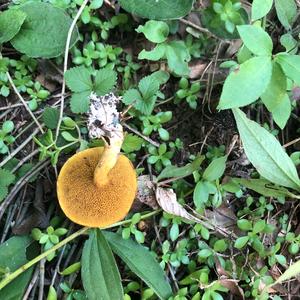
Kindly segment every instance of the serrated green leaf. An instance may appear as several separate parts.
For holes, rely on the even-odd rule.
[[[0,168],[0,186],[8,186],[13,183],[15,179],[15,175],[13,174],[9,171],[5,169]]]
[[[296,84],[300,85],[300,56],[298,55],[279,54],[276,58],[276,62],[278,62],[283,70],[286,76],[293,80]]]
[[[145,141],[141,138],[135,135],[131,134],[126,134],[124,141],[122,145],[122,150],[127,153],[132,153],[130,152],[138,151],[140,150],[142,145],[144,142]]]
[[[28,262],[26,255],[26,249],[31,242],[30,238],[26,236],[16,236],[9,239],[0,245],[0,266],[9,268],[10,272],[14,271],[23,265]],[[19,300],[23,299],[23,295],[28,284],[30,280],[33,269],[32,267],[20,275],[5,287],[0,290],[0,299],[11,300]]]
[[[138,90],[136,89],[130,89],[123,95],[122,100],[122,102],[127,105],[133,104],[135,106],[137,102],[143,101],[142,97]]]
[[[37,57],[50,58],[60,56],[65,50],[66,42],[68,33],[72,20],[63,10],[53,6],[49,3],[35,2],[28,2],[22,5],[18,8],[26,14],[26,18],[21,29],[15,37],[11,41],[11,43],[15,49],[22,53],[25,53],[27,56],[36,58]],[[75,44],[78,39],[78,30],[76,26],[72,36],[70,46],[71,47]]]
[[[115,71],[108,69],[101,69],[97,71],[96,74],[94,82],[94,90],[98,96],[102,96],[110,92],[115,85],[116,83],[117,78],[117,74]]]
[[[213,181],[219,179],[224,173],[226,167],[227,155],[225,155],[225,156],[214,159],[205,170],[203,174],[203,178],[208,181]]]
[[[57,108],[47,107],[46,107],[43,113],[42,117],[43,121],[48,128],[51,129],[55,129],[57,126],[59,118],[59,111]]]
[[[275,0],[275,6],[278,18],[281,23],[287,30],[291,29],[291,26],[293,23],[297,14],[297,6],[294,0]]]
[[[0,14],[0,44],[10,41],[19,31],[26,18],[26,14],[23,12],[19,10],[14,10],[10,9],[5,11]]]
[[[84,244],[81,262],[81,275],[85,291],[89,300],[110,300],[123,299],[123,289],[120,276],[113,254],[102,232],[98,229],[90,229],[89,238]]]
[[[248,158],[260,174],[263,177],[276,184],[292,188],[300,191],[300,182],[295,165],[291,159],[286,153],[276,138],[265,129],[255,122],[248,119],[242,111],[238,109],[234,109],[233,111],[237,124],[238,130],[242,140],[245,152]]]
[[[162,1],[152,0],[120,0],[119,2],[122,8],[128,12],[143,18],[150,19],[160,20],[177,19],[183,17],[189,13],[192,8],[193,4],[193,0],[184,0],[186,1],[178,0],[166,0]]]
[[[0,185],[0,203],[3,199],[4,200],[8,193],[8,190],[7,186],[4,186]]]
[[[268,14],[271,9],[273,4],[273,0],[254,0],[252,4],[251,13],[252,11],[252,20],[254,21],[262,18]]]
[[[272,65],[271,58],[267,56],[261,56],[252,58],[241,64],[238,70],[232,71],[226,80],[224,84],[218,109],[226,109],[230,108],[241,107],[252,103],[258,99],[263,93],[266,89],[270,81],[272,72]]]
[[[89,95],[90,97],[90,91],[86,91],[84,92],[78,93],[74,93],[71,98],[70,104],[71,110],[74,113],[85,113],[88,111],[90,102]]]
[[[162,21],[160,21],[150,20],[145,23],[145,25],[140,25],[136,30],[137,32],[142,33],[143,33],[148,40],[154,43],[160,43],[164,42],[167,38],[169,34],[169,28],[168,24]]]
[[[91,78],[91,74],[89,70],[85,67],[84,66],[80,66],[78,67],[70,68],[70,69],[66,71],[65,76],[66,83],[70,90],[74,92],[77,92],[92,91],[93,85]]]
[[[143,97],[143,100],[147,101],[148,100],[152,98],[158,92],[159,88],[159,84],[155,77],[151,76],[147,76],[140,80],[138,87]]]
[[[160,299],[166,300],[172,295],[172,291],[170,285],[166,280],[162,269],[158,263],[147,249],[131,240],[125,240],[119,235],[115,233],[111,232],[103,232],[108,241],[112,249],[127,265],[134,273],[138,276],[158,295]]]
[[[266,32],[260,27],[253,25],[240,25],[242,26],[237,26],[237,29],[246,47],[254,54],[260,56],[267,56],[272,54],[273,44],[272,40],[268,33]]]

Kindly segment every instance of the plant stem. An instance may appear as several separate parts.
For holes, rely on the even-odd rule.
[[[86,233],[89,228],[90,227],[84,227],[79,230],[75,232],[48,250],[42,253],[16,270],[5,277],[0,283],[0,290],[3,288],[16,278],[35,264],[45,258],[50,254],[57,250],[69,242],[81,235]],[[100,229],[107,229],[127,224],[132,222],[132,220],[131,219],[127,220],[121,221],[105,227]],[[150,217],[156,215],[161,212],[161,209],[142,215],[140,219],[145,219]]]

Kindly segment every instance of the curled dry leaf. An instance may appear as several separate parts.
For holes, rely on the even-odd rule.
[[[180,204],[177,201],[177,197],[175,192],[171,189],[164,189],[160,187],[159,186],[156,190],[156,199],[161,208],[166,212],[174,215],[179,216],[188,220],[197,222],[202,221],[191,214],[187,212],[185,208]]]
[[[234,294],[237,298],[238,299],[245,299],[244,293],[243,289],[239,286],[239,280],[237,280],[225,278],[226,279],[221,279],[220,278],[219,283],[230,291],[233,296]],[[235,297],[234,299],[236,299]]]
[[[154,209],[156,209],[159,207],[156,200],[155,193],[155,186],[153,182],[151,180],[149,175],[142,175],[138,177],[138,189],[137,193],[136,198],[139,202],[143,203]]]

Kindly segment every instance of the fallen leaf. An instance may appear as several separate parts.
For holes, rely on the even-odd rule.
[[[155,186],[153,182],[151,180],[149,175],[143,175],[139,176],[137,181],[138,183],[138,189],[136,197],[137,200],[149,206],[154,209],[158,209],[158,206],[155,195]]]

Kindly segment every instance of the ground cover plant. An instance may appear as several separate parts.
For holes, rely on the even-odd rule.
[[[0,299],[151,300],[300,299],[300,293],[300,192],[299,168],[300,164],[299,111],[300,89],[299,20],[300,2],[296,0],[117,0],[2,0],[0,6]]]

